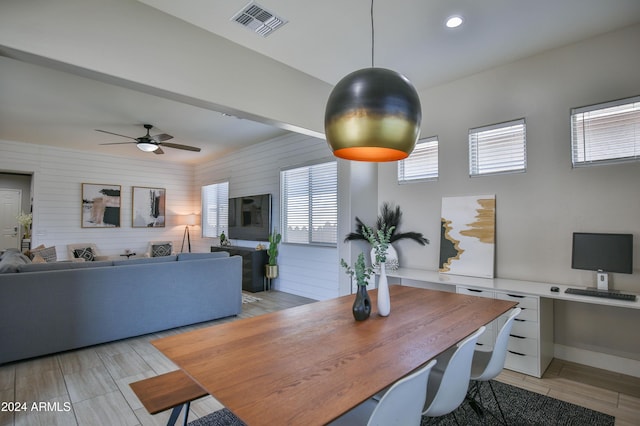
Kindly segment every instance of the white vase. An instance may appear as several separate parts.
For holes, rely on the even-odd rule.
[[[385,264],[383,262],[380,266],[380,275],[378,284],[377,305],[379,315],[385,317],[390,314],[390,299],[388,282],[386,274]]]
[[[386,268],[392,270],[397,270],[399,266],[398,255],[396,250],[391,243],[389,244],[385,253],[386,257]],[[372,266],[377,269],[379,266],[376,261],[375,250],[376,249],[372,248],[370,253]]]

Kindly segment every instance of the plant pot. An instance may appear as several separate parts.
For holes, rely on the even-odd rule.
[[[392,270],[397,270],[399,266],[398,254],[396,250],[391,243],[389,244],[385,254],[386,256],[386,260],[385,265],[387,269]],[[375,250],[373,247],[370,252],[371,260],[373,268],[380,268],[376,261]]]
[[[358,285],[356,296],[352,309],[353,315],[356,321],[361,321],[365,320],[370,317],[371,309],[371,303],[370,298],[367,291],[366,285]]]
[[[278,265],[265,265],[265,274],[266,278],[272,279],[277,278],[278,274]]]

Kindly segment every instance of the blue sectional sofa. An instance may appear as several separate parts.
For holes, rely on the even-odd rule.
[[[242,258],[224,253],[186,253],[175,256],[156,258],[92,262],[60,262],[48,264],[19,264],[13,272],[0,273],[0,364],[145,334],[239,314],[242,306]]]

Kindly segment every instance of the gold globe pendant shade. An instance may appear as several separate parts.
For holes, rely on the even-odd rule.
[[[420,133],[421,107],[417,91],[408,79],[395,71],[381,68],[367,68],[353,72],[342,79],[334,88],[329,97],[325,111],[325,135],[328,143],[336,157],[351,160],[375,162],[397,161],[406,158],[413,150]]]

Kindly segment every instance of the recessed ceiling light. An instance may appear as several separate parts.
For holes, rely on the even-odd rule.
[[[455,28],[460,26],[463,22],[463,18],[457,15],[453,16],[449,17],[446,22],[446,26],[449,28]]]

